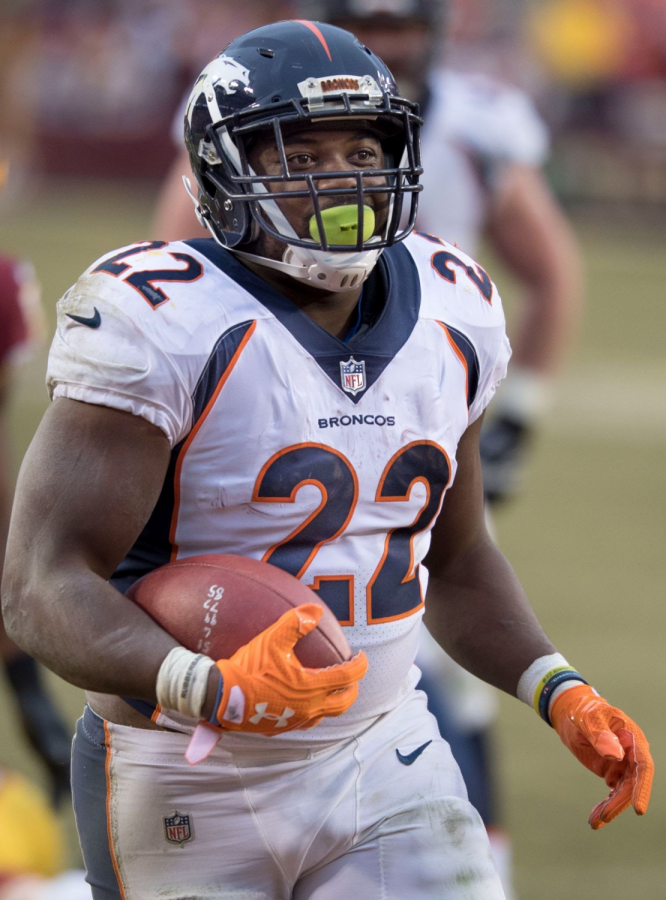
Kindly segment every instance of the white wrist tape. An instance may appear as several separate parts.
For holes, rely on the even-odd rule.
[[[492,406],[492,415],[507,415],[519,421],[529,424],[533,424],[539,420],[548,408],[550,400],[550,378],[535,371],[523,368],[510,368],[507,377],[499,389]]]
[[[175,647],[164,659],[157,676],[156,691],[158,702],[163,708],[174,710],[190,718],[200,719],[207,692],[210,668],[215,665],[214,661],[206,656],[194,653],[182,647]]]
[[[521,676],[517,689],[517,697],[531,707],[546,721],[550,724],[549,709],[553,699],[567,689],[587,683],[573,667],[569,665],[565,658],[559,652],[536,659]]]

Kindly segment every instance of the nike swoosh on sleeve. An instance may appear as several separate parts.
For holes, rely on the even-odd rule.
[[[66,313],[67,317],[78,323],[94,329],[100,327],[101,323],[101,315],[96,307],[94,307],[94,315],[90,317],[85,317],[72,314]]]
[[[412,765],[423,752],[433,741],[429,740],[410,753],[404,755],[396,748],[396,754],[399,761],[404,765],[408,766]]]

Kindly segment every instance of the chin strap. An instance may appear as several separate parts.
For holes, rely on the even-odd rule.
[[[193,203],[197,219],[200,225],[210,231],[214,235],[212,231],[208,226],[207,220],[204,216],[198,199],[194,194],[189,176],[183,175],[182,180],[186,191]]]
[[[282,261],[272,259],[241,251],[235,248],[227,248],[238,257],[252,261],[262,266],[279,271],[297,280],[308,282],[314,287],[328,291],[339,292],[359,287],[367,278],[376,264],[382,250],[380,249],[351,254],[342,253],[333,255],[317,250],[309,251],[304,248],[287,246],[284,252]]]
[[[382,250],[377,250],[348,253],[330,253],[326,251],[295,246],[287,244],[281,261],[246,253],[232,248],[228,248],[241,257],[248,259],[266,267],[282,272],[299,281],[304,281],[319,289],[335,292],[344,291],[358,287],[366,280],[376,263]],[[271,198],[264,184],[254,186],[262,207],[274,225],[286,239],[298,237],[297,233],[276,202]]]

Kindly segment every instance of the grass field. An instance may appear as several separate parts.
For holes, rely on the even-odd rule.
[[[643,725],[654,750],[657,774],[650,813],[641,821],[628,813],[599,834],[587,827],[587,812],[604,794],[604,784],[580,766],[545,726],[521,704],[503,696],[498,741],[507,822],[514,839],[520,900],[659,900],[666,897],[666,803],[662,786],[666,754],[666,721],[661,690],[666,680],[666,598],[664,571],[664,509],[666,505],[666,359],[662,351],[666,323],[664,231],[634,224],[629,231],[613,221],[577,221],[588,269],[588,300],[582,334],[557,392],[556,401],[534,451],[528,488],[521,500],[501,513],[497,521],[501,544],[512,561],[554,643],[614,703],[624,708]],[[142,190],[119,186],[57,186],[32,196],[24,206],[0,216],[0,248],[32,258],[41,279],[51,323],[55,301],[89,263],[106,250],[145,238],[152,196]],[[12,437],[17,467],[47,401],[43,385],[44,357],[20,371],[11,413]],[[37,766],[14,732],[6,691],[0,684],[0,762],[38,775]],[[72,723],[81,708],[81,693],[53,679],[59,697]],[[512,288],[492,269],[506,299]],[[72,837],[72,862],[78,860]]]

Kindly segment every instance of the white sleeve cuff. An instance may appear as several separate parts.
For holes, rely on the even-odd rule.
[[[55,385],[52,394],[52,399],[65,398],[116,409],[134,414],[143,418],[160,428],[166,435],[172,449],[178,441],[179,437],[176,430],[176,424],[166,411],[143,400],[105,389],[84,385],[60,382]]]

